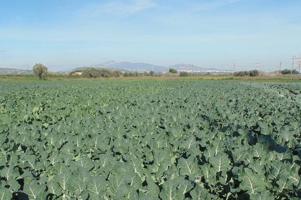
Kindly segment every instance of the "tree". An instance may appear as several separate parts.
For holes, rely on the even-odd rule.
[[[170,68],[169,71],[169,73],[177,73],[177,70],[173,68]]]
[[[154,76],[155,74],[155,72],[154,71],[150,71],[149,74],[150,76]]]
[[[119,77],[123,74],[120,71],[107,69],[103,68],[87,68],[82,70],[82,76],[88,78],[104,78],[115,77]]]
[[[261,73],[257,70],[253,70],[249,71],[249,76],[254,77],[261,75],[259,74]]]
[[[298,71],[294,69],[295,70],[285,69],[279,72],[284,75],[291,74],[299,74],[299,72]]]
[[[186,77],[190,75],[188,72],[180,72],[179,76],[182,77]]]
[[[35,64],[33,67],[33,71],[36,76],[41,80],[46,78],[48,71],[47,67],[45,65],[41,64]]]
[[[255,77],[260,75],[260,72],[257,70],[251,70],[249,71],[239,71],[234,73],[234,76],[246,76]]]

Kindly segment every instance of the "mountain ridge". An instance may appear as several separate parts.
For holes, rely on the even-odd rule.
[[[133,62],[123,61],[119,62],[115,61],[108,61],[99,64],[93,65],[89,65],[81,67],[77,67],[64,70],[53,70],[53,72],[58,73],[69,73],[73,71],[84,70],[82,69],[89,68],[103,68],[125,72],[141,72],[139,73],[153,71],[157,73],[167,73],[171,67],[172,68],[173,68],[180,72],[201,73],[215,73],[230,72],[233,70],[221,70],[217,68],[206,67],[202,67],[192,64],[185,64],[185,63],[166,66],[152,64],[141,62]],[[11,68],[5,67],[0,68],[0,75],[11,75],[18,74],[16,75],[28,74],[32,74],[32,70],[25,69]]]
[[[33,74],[32,70],[22,69],[14,68],[4,67],[0,67],[0,75],[28,75]]]

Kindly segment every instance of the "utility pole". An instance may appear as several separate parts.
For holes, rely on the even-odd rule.
[[[301,72],[301,57],[296,57],[296,60],[298,64],[298,68],[300,74]]]
[[[293,56],[292,59],[292,65],[291,74],[292,74],[294,69],[296,56]]]
[[[235,73],[236,71],[236,65],[237,64],[233,63],[233,69]]]
[[[280,67],[279,71],[281,72],[282,68],[282,62],[280,62],[279,69]]]

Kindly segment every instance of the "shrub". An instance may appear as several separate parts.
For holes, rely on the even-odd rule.
[[[296,70],[293,70],[285,69],[279,72],[284,75],[291,74],[298,74],[300,73]]]
[[[253,70],[249,71],[249,76],[253,77],[258,76],[259,76],[259,71],[257,70]]]
[[[260,74],[258,70],[251,70],[249,71],[242,71],[236,72],[235,71],[234,76],[251,76],[252,77],[259,76],[259,74]]]
[[[115,77],[119,77],[123,74],[119,71],[116,71],[107,69],[87,68],[79,71],[71,72],[70,76],[71,75],[77,72],[81,72],[81,76],[87,78],[99,78],[103,77],[104,78]]]
[[[186,77],[190,75],[188,72],[180,72],[179,76],[180,74],[180,77]]]
[[[177,73],[177,70],[173,68],[170,68],[169,71],[169,73]]]

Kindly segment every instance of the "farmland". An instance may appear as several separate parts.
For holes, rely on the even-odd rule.
[[[238,81],[180,80],[107,80],[9,81],[0,81],[0,199],[10,199],[12,192],[20,190],[25,192],[33,199],[141,199],[145,200],[235,199],[301,199],[300,169],[301,161],[301,83],[283,83]]]

